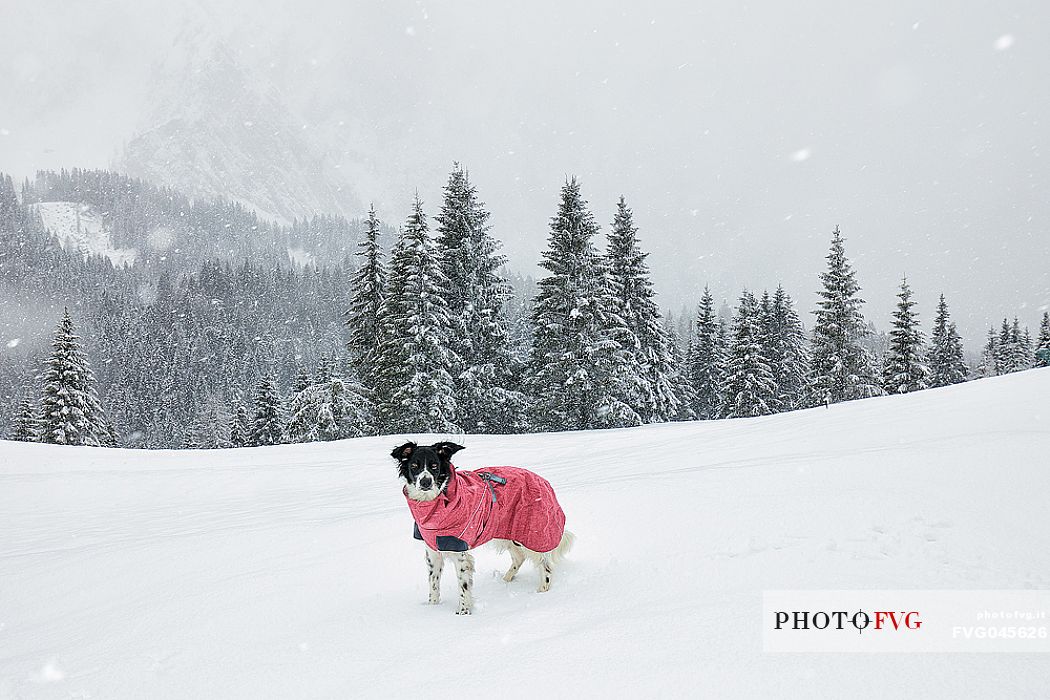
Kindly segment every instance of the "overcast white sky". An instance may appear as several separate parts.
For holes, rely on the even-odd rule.
[[[362,201],[376,200],[388,222],[402,219],[417,186],[433,211],[451,161],[464,161],[493,212],[493,224],[518,270],[534,272],[564,176],[575,173],[606,229],[619,193],[634,207],[662,299],[672,310],[694,304],[706,282],[722,297],[783,283],[808,313],[832,227],[841,225],[864,288],[868,317],[886,327],[901,274],[908,274],[928,325],[938,293],[945,292],[971,349],[981,342],[988,323],[1016,314],[1033,327],[1050,301],[1050,169],[1048,4],[1044,2],[870,3],[816,2],[509,2],[447,0],[443,2],[78,2],[38,1],[10,6],[0,27],[0,169],[21,176],[41,167],[108,166],[148,117],[152,65],[172,58],[174,36],[188,26],[228,45],[245,65],[275,86],[332,159],[343,165]]]

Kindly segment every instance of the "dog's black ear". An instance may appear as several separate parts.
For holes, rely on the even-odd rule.
[[[465,448],[463,446],[450,442],[440,442],[434,444],[432,447],[442,459],[449,460],[453,454]]]
[[[416,443],[410,441],[394,449],[391,453],[392,457],[402,463],[410,459],[417,447]]]

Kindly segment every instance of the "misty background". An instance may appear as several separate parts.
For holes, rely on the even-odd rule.
[[[468,166],[515,271],[534,275],[565,176],[575,173],[606,231],[620,193],[633,208],[663,307],[692,313],[705,283],[732,304],[744,286],[758,291],[782,283],[795,296],[808,326],[832,228],[840,225],[862,284],[866,318],[886,329],[902,274],[908,274],[927,333],[938,294],[944,292],[969,350],[978,348],[989,325],[1016,315],[1034,331],[1050,300],[1050,168],[1047,164],[1050,57],[1044,34],[1050,7],[1040,2],[934,4],[891,1],[868,7],[830,2],[650,3],[340,2],[47,2],[8,6],[0,36],[0,170],[21,178],[43,168],[110,167],[197,195],[222,194],[282,222],[320,210],[359,217],[372,201],[387,224],[402,223],[417,189],[433,215],[453,160]]]

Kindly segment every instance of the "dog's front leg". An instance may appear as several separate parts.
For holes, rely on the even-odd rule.
[[[431,550],[429,547],[424,546],[429,577],[429,604],[438,604],[440,600],[440,582],[443,566],[443,562],[444,558],[441,552]]]
[[[512,541],[508,543],[508,550],[512,558],[512,563],[505,575],[503,579],[506,583],[512,581],[526,558],[525,554],[521,547]]]
[[[471,614],[473,602],[472,593],[474,566],[474,559],[472,555],[466,552],[461,552],[456,555],[457,561],[457,575],[459,583],[460,593],[460,605],[457,611],[457,615],[466,615]]]

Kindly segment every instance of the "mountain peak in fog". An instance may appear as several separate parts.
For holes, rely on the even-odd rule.
[[[238,202],[265,217],[285,223],[320,213],[359,214],[359,205],[352,189],[311,138],[308,126],[289,109],[276,87],[241,64],[232,50],[187,28],[179,34],[168,57],[153,69],[153,85],[141,129],[127,144],[115,167],[132,176],[179,189],[194,198],[219,196]]]

